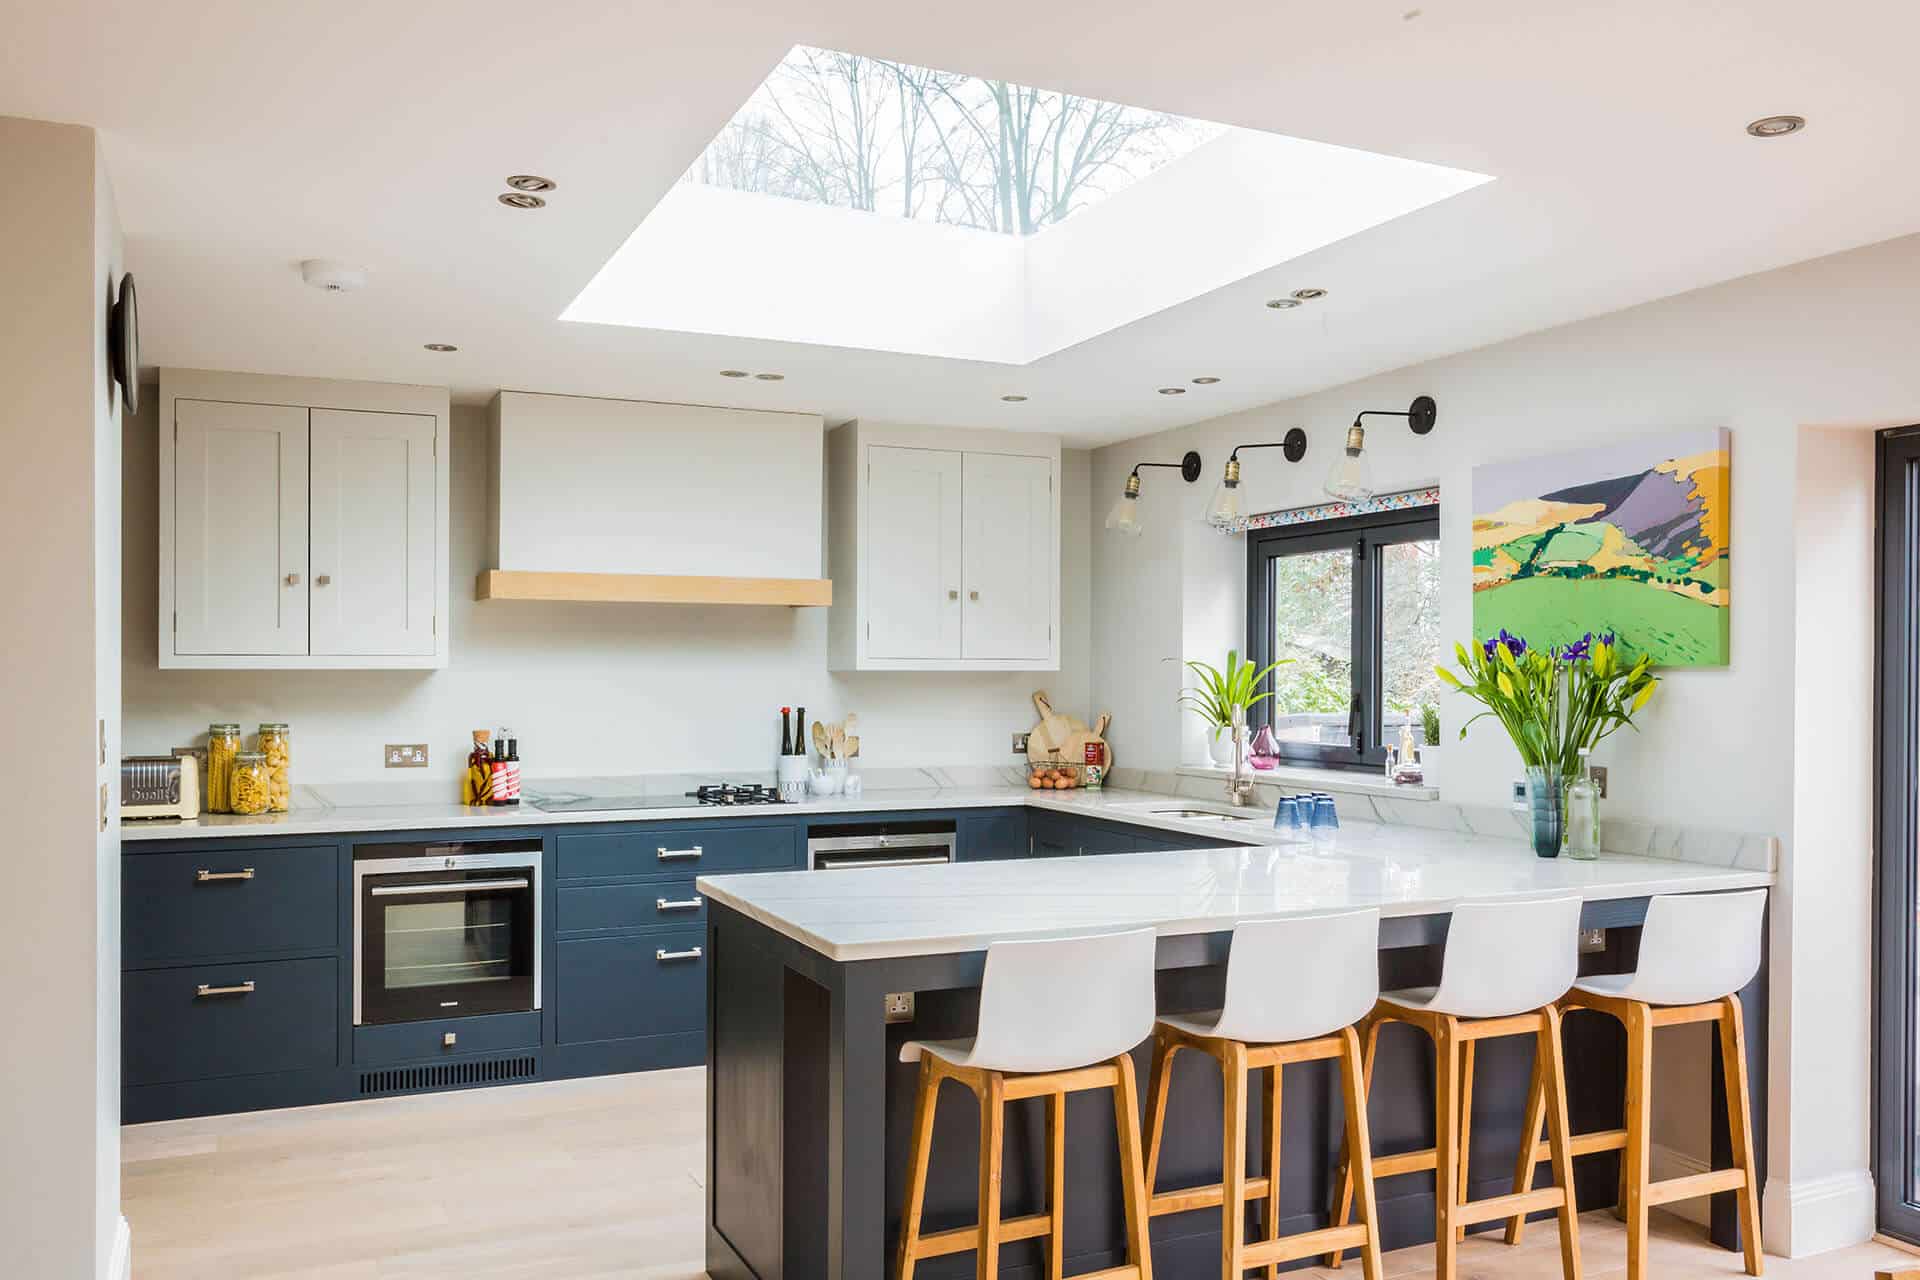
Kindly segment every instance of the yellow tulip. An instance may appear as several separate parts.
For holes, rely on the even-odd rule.
[[[1595,676],[1605,679],[1611,670],[1613,657],[1613,650],[1611,645],[1601,641],[1594,647],[1592,658],[1592,666]]]
[[[1652,697],[1658,682],[1650,680],[1639,692],[1635,697],[1631,709],[1632,713],[1636,714],[1645,707]]]
[[[1497,645],[1497,652],[1502,663],[1510,670],[1518,670],[1515,657],[1510,647],[1503,641]]]
[[[1454,688],[1461,688],[1461,682],[1453,672],[1443,667],[1435,667],[1437,677]]]
[[[1517,697],[1515,686],[1505,671],[1498,673],[1497,681],[1500,691],[1510,698]],[[1505,647],[1501,646],[1501,652],[1506,653]]]

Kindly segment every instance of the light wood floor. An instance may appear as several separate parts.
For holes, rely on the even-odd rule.
[[[386,1280],[397,1277],[697,1280],[702,1277],[703,1075],[696,1069],[471,1091],[128,1127],[123,1130],[123,1202],[132,1231],[135,1280]],[[1540,1226],[1515,1251],[1476,1235],[1463,1248],[1461,1280],[1551,1279],[1560,1273],[1554,1233]],[[1739,1256],[1707,1245],[1696,1227],[1658,1213],[1652,1271],[1665,1280],[1739,1276]],[[1767,1274],[1775,1280],[1866,1280],[1876,1265],[1915,1265],[1914,1257],[1871,1244],[1795,1264],[1769,1257]],[[1587,1277],[1609,1280],[1624,1271],[1624,1230],[1604,1211],[1582,1218],[1582,1243]],[[1387,1273],[1398,1280],[1431,1275],[1432,1250],[1423,1247],[1389,1255]],[[1301,1272],[1300,1277],[1359,1276],[1354,1264],[1337,1273]]]

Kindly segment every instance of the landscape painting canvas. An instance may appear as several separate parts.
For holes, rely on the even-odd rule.
[[[1568,645],[1588,633],[1616,633],[1624,648],[1670,667],[1725,665],[1729,661],[1730,573],[1730,432],[1720,429],[1667,434],[1575,452],[1477,467],[1473,473],[1473,624],[1476,638],[1494,637],[1503,629],[1535,646]]]

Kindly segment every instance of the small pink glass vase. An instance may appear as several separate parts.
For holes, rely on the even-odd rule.
[[[1254,769],[1262,771],[1275,769],[1280,762],[1279,757],[1279,746],[1269,726],[1262,726],[1255,735],[1250,747],[1249,762]]]

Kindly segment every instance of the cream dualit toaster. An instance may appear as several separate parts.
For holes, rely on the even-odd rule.
[[[160,818],[196,819],[200,811],[199,768],[194,757],[154,756],[123,757],[120,766],[121,819]]]

